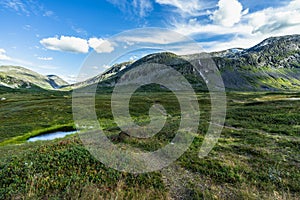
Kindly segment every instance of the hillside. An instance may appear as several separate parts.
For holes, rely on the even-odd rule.
[[[123,62],[125,63],[116,64],[111,67],[105,71],[105,72],[87,80],[82,82],[77,83],[70,85],[73,88],[78,88],[83,87],[101,82],[101,84],[106,86],[113,87],[114,85],[115,84],[111,82],[111,78],[117,76],[115,75],[119,76],[121,71],[126,68],[134,62]]]
[[[0,114],[1,118],[0,135],[0,199],[126,199],[236,199],[280,199],[299,200],[300,192],[299,175],[300,157],[299,151],[300,141],[299,133],[300,127],[300,100],[300,93],[227,93],[228,102],[226,122],[218,142],[209,155],[199,159],[198,154],[207,131],[211,113],[210,95],[206,93],[197,93],[199,105],[201,111],[199,128],[195,135],[194,141],[190,147],[179,159],[169,166],[153,173],[133,174],[112,169],[92,156],[78,135],[47,141],[25,142],[30,136],[56,130],[73,124],[72,105],[72,94],[53,91],[36,95],[31,93],[7,93],[4,97],[8,100],[0,101]],[[96,116],[108,139],[123,150],[132,150],[136,152],[154,152],[173,142],[181,121],[181,112],[176,96],[171,93],[150,93],[141,92],[131,97],[130,113],[134,118],[135,122],[143,125],[148,122],[149,110],[153,104],[158,103],[163,106],[168,114],[168,118],[163,129],[153,137],[145,139],[133,137],[120,137],[121,130],[115,122],[111,110],[111,94],[99,94],[95,95]]]
[[[289,35],[291,36],[271,37],[248,49],[235,48],[222,51],[209,53],[221,73],[225,86],[227,91],[291,91],[300,89],[300,35]],[[101,74],[82,82],[69,85],[69,84],[57,76],[53,75],[44,76],[30,70],[21,67],[9,66],[0,66],[0,86],[12,88],[29,88],[36,87],[46,89],[58,89],[69,90],[96,84],[101,88],[106,87],[112,88],[123,74],[129,70],[145,63],[157,63],[170,66],[183,74],[194,87],[200,90],[207,90],[205,82],[193,68],[190,63],[202,56],[200,54],[186,55],[179,56],[172,53],[164,52],[162,53],[150,54],[134,62],[132,61],[116,64]],[[204,64],[203,67],[209,71],[210,66]],[[202,59],[201,63],[206,63]]]
[[[300,35],[292,35],[290,36],[274,37],[266,39],[257,45],[248,49],[238,49],[225,51],[211,54],[221,72],[226,88],[230,89],[247,90],[296,90],[300,88]]]
[[[5,87],[18,89],[19,88],[25,88],[29,89],[33,88],[52,89],[57,89],[64,85],[67,85],[68,83],[64,81],[60,78],[57,76],[53,75],[45,76],[28,69],[22,67],[16,66],[0,66],[0,86]]]
[[[221,73],[225,86],[227,90],[250,91],[267,91],[290,90],[296,90],[300,89],[300,35],[287,36],[268,38],[257,45],[248,49],[240,49],[242,48],[231,49],[219,52],[214,52],[210,53],[211,57],[216,64]],[[189,62],[193,62],[194,59],[199,57],[199,54],[180,56],[168,52],[148,55],[142,58],[133,63],[128,62],[115,65],[102,74],[83,82],[73,85],[75,87],[81,87],[99,83],[99,87],[113,87],[122,75],[127,71],[144,63],[155,63],[164,64],[172,67],[181,72],[196,88],[205,89],[206,87],[202,79],[193,69]]]
[[[53,88],[57,89],[62,87],[63,86],[69,85],[69,83],[68,83],[58,76],[56,75],[47,75],[46,77],[48,78],[49,82]]]

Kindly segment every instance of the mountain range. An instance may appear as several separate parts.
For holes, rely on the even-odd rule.
[[[27,89],[40,88],[48,90],[53,89],[59,89],[63,87],[64,86],[68,85],[68,83],[59,77],[55,75],[49,75],[45,76],[28,69],[22,67],[16,66],[0,66],[0,86],[14,89],[18,89],[22,88]]]
[[[226,90],[231,91],[271,91],[300,90],[300,35],[287,35],[289,36],[271,37],[252,47],[247,49],[235,48],[222,51],[209,53],[209,55],[215,63],[222,76]],[[46,89],[54,89],[58,90],[82,87],[98,83],[98,87],[113,87],[123,74],[132,69],[144,63],[157,63],[170,66],[183,74],[192,85],[205,90],[206,86],[203,80],[190,64],[196,58],[200,56],[196,54],[180,56],[167,52],[150,54],[134,62],[126,62],[114,65],[103,73],[80,83],[69,84],[57,76],[53,75],[44,76],[30,70],[21,67],[9,66],[0,66],[0,86],[14,88],[29,88],[36,87]]]

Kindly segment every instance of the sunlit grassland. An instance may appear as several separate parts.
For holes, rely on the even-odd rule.
[[[42,93],[19,93],[3,92],[1,96],[5,97],[6,101],[0,101],[0,114],[1,118],[0,137],[2,145],[0,149],[0,199],[46,198],[61,199],[59,198],[88,199],[110,198],[117,199],[168,199],[172,198],[203,199],[297,199],[300,195],[300,172],[300,101],[290,99],[300,97],[300,93],[227,93],[227,115],[225,125],[219,141],[207,157],[199,160],[198,153],[209,124],[210,110],[209,93],[197,93],[200,111],[200,124],[193,143],[188,150],[174,163],[169,167],[160,171],[137,175],[121,172],[108,168],[91,156],[82,144],[77,135],[51,141],[30,143],[26,142],[27,137],[33,133],[39,134],[45,131],[73,125],[72,114],[72,102],[71,93],[64,92]],[[121,129],[115,124],[111,111],[110,94],[99,94],[96,98],[96,108],[98,120],[107,136],[112,139],[115,144],[127,148],[136,148],[142,151],[154,151],[169,143],[176,133],[180,120],[180,111],[178,102],[173,93],[167,92],[137,92],[131,97],[130,110],[133,119],[140,124],[147,124],[149,120],[148,111],[151,106],[158,103],[164,106],[169,115],[164,128],[152,138],[147,139],[127,138],[115,141]],[[16,137],[20,138],[17,145],[12,142]]]

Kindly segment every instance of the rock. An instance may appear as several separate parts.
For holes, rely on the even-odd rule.
[[[130,135],[125,132],[121,131],[119,134],[115,135],[109,137],[111,141],[116,142],[120,142],[126,140],[126,139],[131,137]]]
[[[124,141],[126,139],[131,137],[128,133],[121,131],[118,136],[118,137],[120,141]]]

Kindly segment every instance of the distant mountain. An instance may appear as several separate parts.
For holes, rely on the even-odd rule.
[[[300,35],[289,35],[291,36],[274,37],[266,39],[257,45],[248,49],[235,48],[219,52],[212,52],[210,55],[221,73],[225,86],[227,90],[250,91],[265,91],[288,90],[300,90]],[[199,54],[180,56],[170,53],[162,53],[152,54],[144,57],[132,63],[128,62],[115,65],[102,74],[88,80],[74,85],[80,87],[98,83],[99,87],[113,87],[122,75],[127,71],[144,63],[155,63],[164,64],[172,67],[183,74],[194,86],[202,89],[206,88],[205,83],[193,69],[189,62],[193,62],[194,59],[199,57]]]
[[[269,38],[254,46],[248,49],[239,49],[235,51],[230,50],[222,53],[213,53],[211,54],[221,72],[226,88],[236,90],[292,90],[300,90],[300,35],[291,35],[289,36],[275,37]]]
[[[68,85],[68,83],[64,81],[60,78],[57,76],[53,75],[45,76],[28,69],[22,67],[16,66],[0,66],[0,86],[5,87],[18,89],[19,88],[28,88],[26,89],[34,88],[40,88],[49,90],[50,89],[58,89],[65,85]]]
[[[86,86],[95,84],[100,83],[103,85],[109,86],[114,86],[114,83],[111,82],[111,78],[117,76],[115,75],[120,75],[119,73],[133,63],[132,61],[122,63],[113,65],[113,66],[108,69],[103,73],[96,76],[85,81],[77,83],[70,85],[71,88],[77,88],[84,87]]]
[[[61,78],[56,75],[47,75],[47,77],[49,80],[50,85],[55,89],[58,89],[64,86],[68,86],[70,84],[68,83]]]
[[[300,90],[300,35],[291,35],[279,37],[271,37],[252,47],[247,49],[235,48],[217,52],[213,52],[208,54],[215,63],[219,70],[223,79],[225,86],[228,91],[273,91]],[[86,87],[97,83],[99,88],[104,87],[113,87],[124,73],[145,63],[153,63],[164,64],[172,67],[185,76],[188,81],[196,88],[203,90],[207,89],[205,81],[199,76],[199,72],[195,71],[190,63],[194,62],[199,58],[200,54],[187,55],[179,56],[172,53],[165,52],[148,55],[134,62],[126,62],[114,65],[103,73],[82,82],[69,85],[68,83],[55,75],[44,76],[30,70],[21,67],[9,66],[0,66],[0,86],[12,88],[29,88],[36,87],[46,89],[55,89],[70,90],[76,88]],[[203,60],[205,71],[210,71],[209,67]]]

